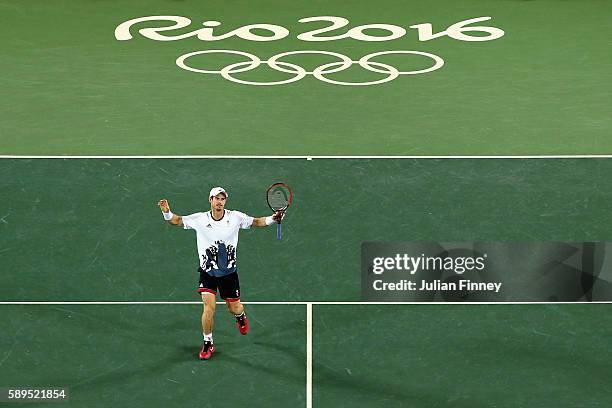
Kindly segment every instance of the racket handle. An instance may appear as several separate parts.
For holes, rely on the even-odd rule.
[[[277,240],[281,240],[281,225],[279,222],[277,225]]]

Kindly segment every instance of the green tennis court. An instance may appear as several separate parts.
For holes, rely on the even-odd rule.
[[[3,305],[0,319],[3,329],[1,340],[3,355],[0,382],[3,386],[24,387],[67,386],[71,394],[65,403],[52,402],[49,406],[100,407],[117,406],[152,407],[196,405],[207,407],[229,404],[256,406],[305,406],[305,354],[306,334],[304,306],[254,306],[249,308],[254,335],[243,337],[236,332],[229,318],[218,317],[215,334],[220,340],[216,364],[202,364],[197,358],[198,341],[193,342],[193,329],[197,327],[202,306],[186,305],[81,305],[9,306]],[[269,330],[274,327],[284,330]]]
[[[256,215],[267,214],[262,181],[281,178],[294,187],[295,201],[285,221],[283,241],[276,241],[274,229],[242,231],[239,256],[243,301],[281,304],[247,304],[254,330],[246,337],[239,336],[230,317],[220,304],[214,338],[220,352],[205,364],[198,360],[200,306],[196,304],[0,305],[0,385],[70,386],[70,406],[178,406],[193,403],[212,407],[231,402],[263,407],[306,406],[307,332],[306,302],[359,302],[360,286],[359,249],[362,241],[381,240],[606,240],[609,235],[605,221],[611,193],[604,188],[612,172],[612,161],[604,159],[379,160],[317,159],[5,159],[0,161],[5,209],[0,222],[1,301],[43,301],[198,302],[194,233],[165,226],[155,202],[165,196],[178,214],[206,209],[205,198],[211,183],[223,185],[231,195],[227,206]],[[367,407],[526,406],[557,407],[562,400],[569,406],[599,407],[612,402],[612,394],[605,385],[611,328],[606,305],[404,305],[316,304],[312,306],[312,407],[329,407],[344,404]],[[334,211],[324,211],[326,203],[340,197],[346,205]]]
[[[3,108],[0,112],[0,154],[61,155],[479,155],[611,154],[609,131],[612,126],[612,55],[610,49],[612,2],[597,0],[564,1],[542,0],[438,0],[327,2],[297,1],[185,1],[151,0],[144,1],[0,0],[0,22]],[[415,51],[432,54],[444,60],[443,67],[424,74],[403,75],[382,84],[367,86],[342,86],[316,79],[313,73],[287,85],[267,86],[243,85],[213,74],[188,71],[177,66],[176,59],[191,52],[221,50],[248,53],[264,61],[286,52],[320,51],[341,54],[353,61],[374,53]],[[128,20],[149,16],[176,16],[191,19],[190,26],[157,34],[174,37],[201,30],[205,21],[217,21],[212,34],[218,37],[252,24],[265,24],[289,31],[283,39],[261,41],[275,33],[254,27],[249,35],[259,35],[258,41],[236,35],[208,42],[192,36],[173,41],[146,38],[138,30],[174,26],[174,20],[140,22],[128,28],[132,39],[117,41],[114,29]],[[350,67],[328,66],[322,76],[336,82],[370,82],[392,77],[394,71],[411,72],[432,68],[436,63],[428,56],[396,53],[372,57],[368,70],[353,62]],[[341,61],[341,57],[325,54],[293,54],[278,59],[284,66],[235,66],[231,75],[244,82],[278,82],[297,77],[297,73]],[[480,17],[492,18],[467,24],[465,28],[482,26],[504,31],[504,36],[488,41],[469,41],[445,35],[430,39],[457,23]],[[199,54],[185,62],[193,68],[220,72],[225,66],[253,61],[242,54]],[[299,23],[305,17],[333,16],[349,20],[345,26],[318,34],[321,41],[305,41],[297,36],[335,25],[326,19]],[[387,26],[357,30],[371,39],[339,38],[353,29],[374,24]],[[431,33],[421,41],[419,31],[409,26],[431,24]],[[471,39],[490,35],[482,31],[459,31]],[[389,29],[406,31],[396,39]]]
[[[330,407],[348,404],[359,407],[528,407],[558,407],[561,400],[565,406],[596,407],[608,405],[612,398],[607,382],[610,328],[608,305],[421,305],[409,307],[394,305],[314,305],[313,310],[313,407]],[[3,305],[0,321],[6,330],[1,342],[11,358],[4,358],[0,379],[4,385],[69,386],[71,399],[59,406],[91,407],[118,406],[150,407],[195,404],[207,407],[223,406],[230,398],[233,403],[259,407],[305,406],[305,327],[304,305],[249,305],[249,312],[256,324],[248,337],[239,336],[228,323],[230,319],[218,319],[217,336],[223,340],[213,362],[198,362],[191,337],[199,307],[191,305]]]
[[[269,213],[265,199],[266,181],[282,179],[295,189],[294,202],[287,216],[282,241],[276,241],[274,229],[253,229],[240,233],[240,265],[245,301],[275,301],[358,300],[360,293],[360,245],[366,241],[457,241],[468,240],[495,241],[606,241],[609,237],[608,219],[612,192],[606,187],[612,174],[612,161],[606,159],[396,160],[203,159],[113,159],[1,159],[0,173],[4,175],[1,193],[6,207],[0,215],[0,258],[7,273],[0,274],[0,297],[4,300],[80,301],[85,300],[190,300],[195,298],[198,260],[193,232],[171,228],[163,222],[156,201],[166,197],[175,212],[186,215],[211,208],[206,198],[211,185],[223,185],[231,196],[226,206],[258,217]],[[333,208],[327,208],[330,202],[341,203]]]
[[[511,159],[452,159],[457,156],[612,155],[612,99],[612,2],[600,0],[423,0],[337,1],[53,0],[0,0],[0,100],[0,198],[0,388],[69,387],[70,401],[34,406],[109,407],[237,406],[326,408],[339,406],[435,408],[606,407],[612,404],[612,393],[607,383],[612,325],[608,304],[385,305],[360,303],[360,245],[366,241],[470,241],[610,241],[612,160],[603,158]],[[166,197],[175,213],[184,214],[208,210],[207,193],[212,186],[223,185],[231,195],[227,206],[255,216],[269,215],[264,195],[268,184],[283,180],[294,188],[294,202],[283,225],[283,239],[277,242],[274,229],[242,231],[238,258],[242,291],[252,328],[248,336],[239,336],[231,316],[219,304],[214,333],[218,350],[210,362],[197,360],[201,339],[196,246],[193,232],[174,229],[163,222],[156,202]],[[446,159],[376,159],[371,156],[442,156]],[[604,270],[599,278],[610,282],[612,274]],[[197,159],[185,155],[226,157]]]
[[[316,324],[314,329],[316,362],[314,366],[315,386],[313,406],[326,407],[344,406],[369,407],[559,407],[598,407],[610,404],[612,394],[607,386],[610,346],[608,340],[611,335],[609,305],[469,305],[365,306],[333,306],[317,307],[315,315]]]

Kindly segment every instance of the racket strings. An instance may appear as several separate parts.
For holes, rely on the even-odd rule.
[[[285,209],[287,208],[290,202],[291,193],[286,187],[282,186],[278,186],[268,191],[267,196],[268,203],[271,209],[275,211]]]

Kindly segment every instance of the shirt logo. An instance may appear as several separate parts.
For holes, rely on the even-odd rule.
[[[212,225],[210,223],[205,227],[209,228],[212,228]]]

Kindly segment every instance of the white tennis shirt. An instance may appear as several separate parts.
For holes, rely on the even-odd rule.
[[[223,276],[232,273],[236,271],[236,253],[238,242],[239,229],[249,229],[253,222],[254,218],[238,211],[230,210],[224,210],[224,216],[219,220],[213,219],[211,211],[196,213],[182,217],[182,220],[184,229],[192,229],[196,231],[200,268],[213,276]]]

